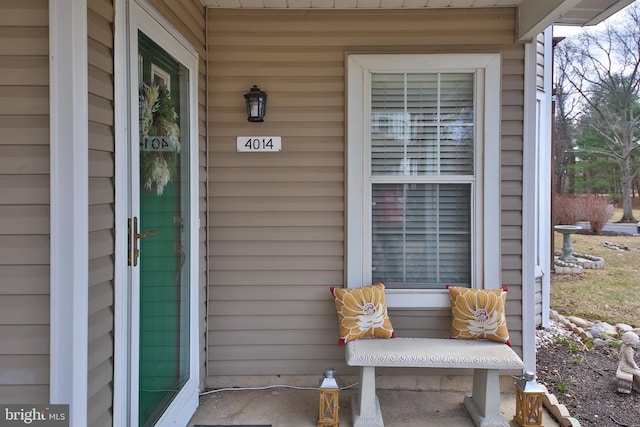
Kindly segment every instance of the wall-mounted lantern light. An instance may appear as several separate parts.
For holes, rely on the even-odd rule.
[[[249,92],[244,94],[247,109],[248,121],[251,122],[263,122],[266,111],[267,94],[261,90],[257,85],[253,85]]]

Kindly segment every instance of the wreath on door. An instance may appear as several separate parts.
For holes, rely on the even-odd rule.
[[[141,146],[140,154],[141,178],[144,188],[148,191],[155,191],[157,195],[162,195],[165,187],[176,173],[180,149],[178,116],[173,107],[170,93],[165,85],[149,84],[143,83],[140,92],[140,124]],[[163,150],[149,149],[146,145],[149,137],[161,137],[166,146]]]

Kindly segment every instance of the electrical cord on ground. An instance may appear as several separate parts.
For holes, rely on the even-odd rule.
[[[203,392],[198,395],[202,396],[220,392],[231,391],[244,391],[261,390],[265,390],[275,388],[287,388],[301,390],[320,390],[320,387],[305,387],[289,385],[267,385],[269,386],[255,387],[233,387],[217,389],[208,390]],[[339,388],[339,390],[345,390],[349,389],[358,385],[358,382]]]

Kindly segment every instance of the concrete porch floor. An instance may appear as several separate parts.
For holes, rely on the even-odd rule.
[[[202,425],[270,425],[274,427],[313,427],[317,426],[319,395],[318,390],[304,390],[285,388],[274,388],[265,390],[253,390],[227,391],[202,395],[200,399],[200,405],[187,427]],[[473,423],[462,403],[465,393],[450,391],[414,391],[379,389],[377,393],[380,401],[381,409],[386,427],[473,427]],[[354,389],[340,391],[339,421],[341,427],[352,427],[351,396],[358,391]],[[506,420],[512,420],[515,410],[515,393],[502,393],[501,411]],[[545,409],[543,423],[545,427],[560,426]],[[512,427],[518,426],[515,422],[510,421]]]

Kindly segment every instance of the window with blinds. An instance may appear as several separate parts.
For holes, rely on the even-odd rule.
[[[372,281],[384,281],[388,288],[442,289],[445,284],[471,286],[472,211],[474,177],[475,73],[436,72],[432,73],[371,73],[370,150],[371,239]]]

